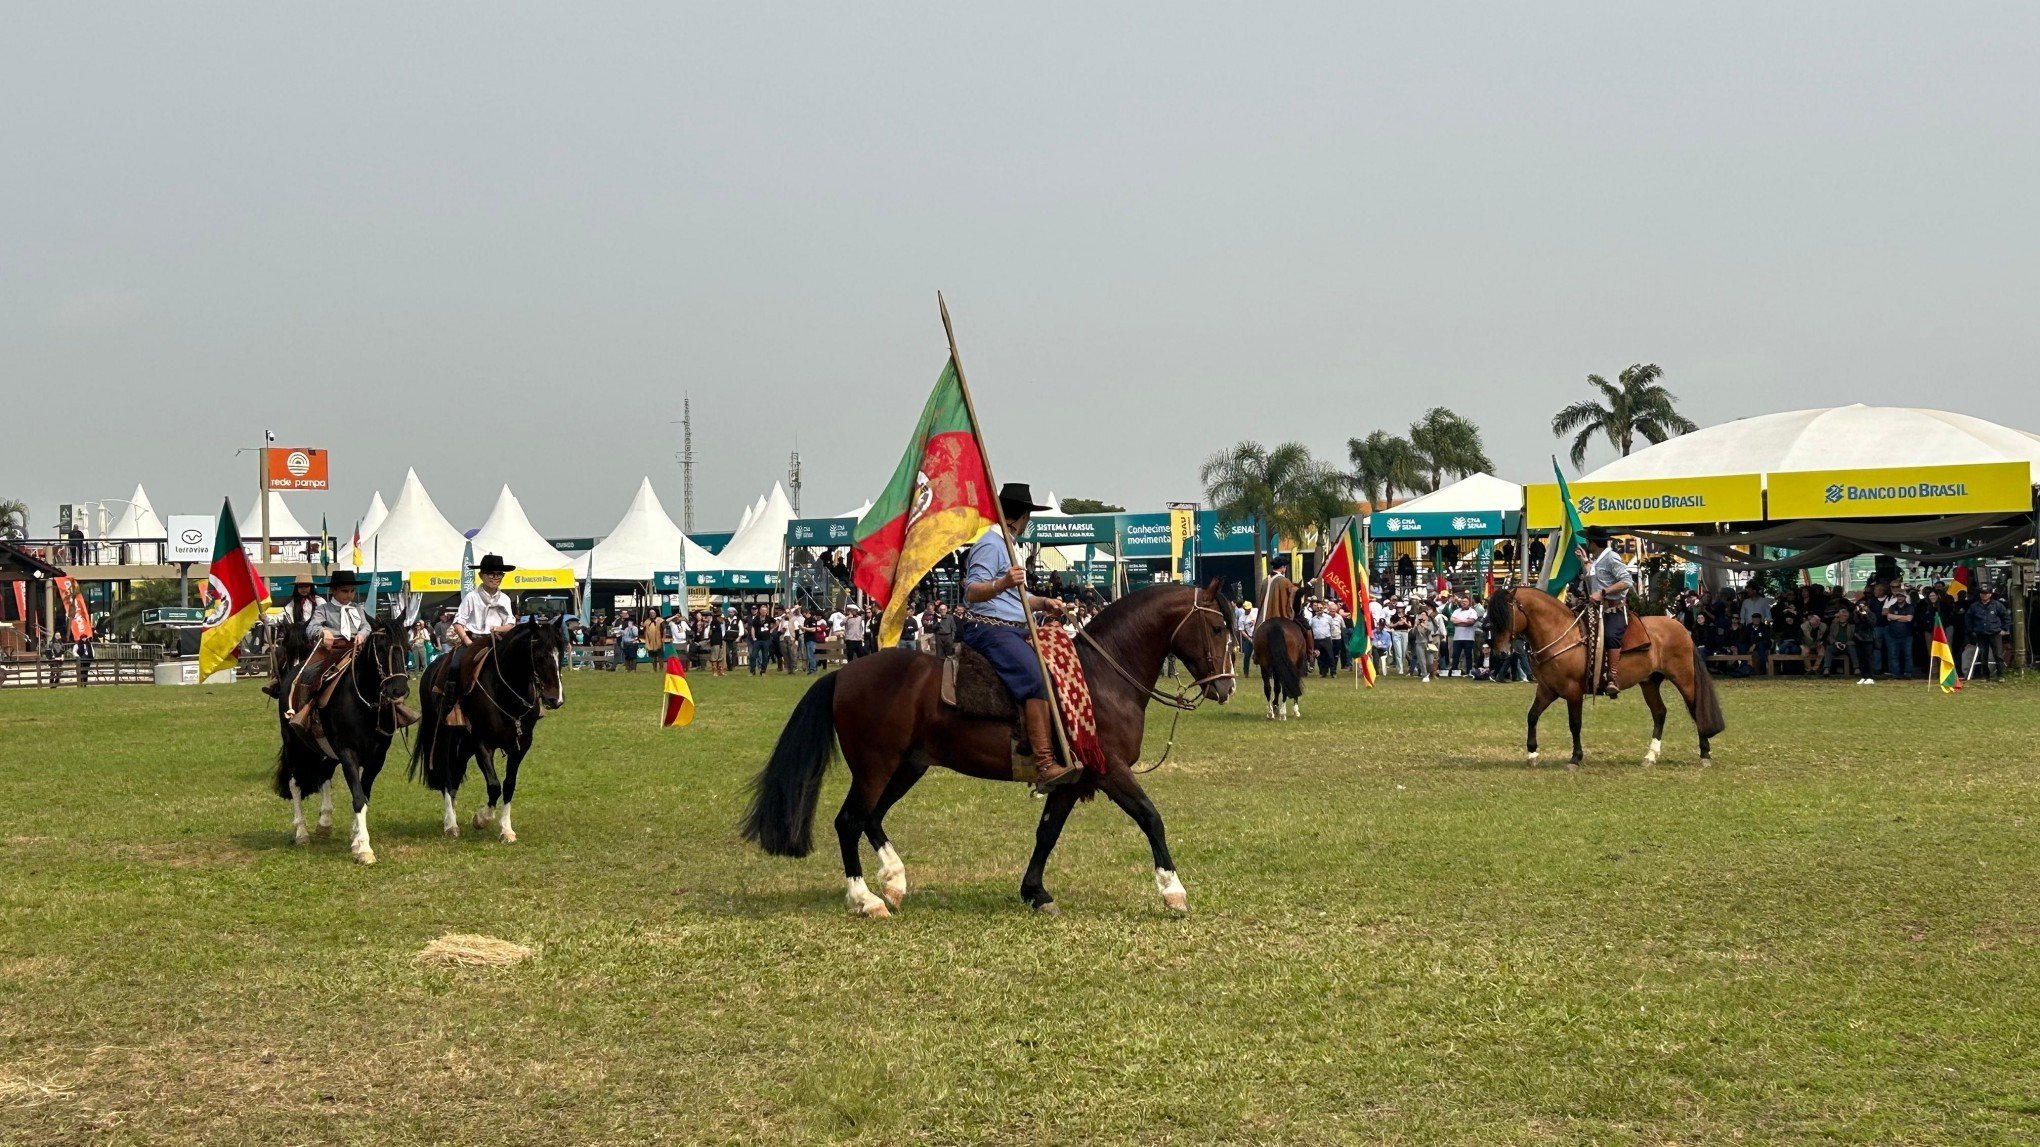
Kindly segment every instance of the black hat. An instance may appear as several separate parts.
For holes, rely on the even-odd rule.
[[[1611,541],[1613,535],[1608,529],[1597,527],[1588,527],[1582,532],[1581,540],[1585,543],[1599,543]]]
[[[505,573],[516,570],[517,566],[506,564],[500,556],[492,553],[485,555],[473,568],[479,573]]]
[[[1034,504],[1029,485],[1022,483],[1007,483],[1000,489],[999,498],[1002,512],[1009,517],[1017,516],[1021,514],[1052,509],[1049,506]]]
[[[352,570],[342,569],[331,574],[328,583],[329,591],[345,588],[361,588],[370,584],[371,579],[364,578]]]

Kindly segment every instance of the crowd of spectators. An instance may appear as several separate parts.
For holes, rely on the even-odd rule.
[[[1730,672],[1738,674],[1796,671],[1809,675],[1849,676],[1861,684],[1873,684],[1879,677],[1901,679],[1925,676],[1930,670],[1928,651],[1936,624],[1943,630],[1963,676],[2002,678],[2005,646],[2012,624],[2010,611],[1990,585],[1971,592],[1952,592],[1945,582],[1914,588],[1895,578],[1871,583],[1861,591],[1845,592],[1818,585],[1803,585],[1775,598],[1755,586],[1706,594],[1694,589],[1681,596],[1670,612],[1688,628],[1703,656],[1736,655]]]

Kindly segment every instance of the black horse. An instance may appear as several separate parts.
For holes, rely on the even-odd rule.
[[[285,660],[277,709],[282,742],[274,781],[276,795],[292,801],[294,838],[299,845],[309,842],[302,809],[303,796],[317,789],[322,800],[318,823],[321,836],[331,831],[331,783],[336,765],[341,769],[352,796],[353,820],[350,849],[359,864],[375,864],[365,816],[374,782],[382,768],[396,729],[393,707],[408,698],[407,642],[399,621],[372,618],[366,645],[341,672],[328,704],[319,714],[320,735],[316,738],[295,728],[284,717],[295,680],[312,646],[300,623],[287,626],[278,637],[275,655]]]
[[[516,841],[510,812],[520,764],[530,749],[534,728],[546,711],[558,709],[564,701],[560,667],[569,646],[563,619],[530,618],[498,637],[471,690],[465,697],[456,697],[462,676],[458,668],[477,650],[459,647],[435,659],[421,676],[422,732],[412,749],[411,775],[444,796],[444,835],[457,838],[459,830],[454,801],[471,759],[478,765],[487,785],[488,803],[476,811],[473,824],[480,829],[496,818],[500,798],[500,838],[507,843]],[[447,712],[457,700],[466,723],[462,726],[445,725]],[[500,783],[492,761],[497,750],[505,754],[505,771]]]

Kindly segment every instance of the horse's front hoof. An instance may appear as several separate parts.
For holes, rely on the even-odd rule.
[[[1165,907],[1172,913],[1179,916],[1187,915],[1189,911],[1186,895],[1181,894],[1172,894],[1163,896]]]
[[[297,829],[294,835],[294,844],[298,846],[307,846],[310,842],[310,834],[306,831],[302,829]]]
[[[482,828],[487,826],[493,818],[491,811],[485,808],[478,808],[473,817],[473,827]]]
[[[1710,757],[1704,756],[1699,759],[1699,767],[1711,767],[1713,763]]]
[[[513,844],[517,842],[517,836],[514,832],[505,830],[500,835],[500,839],[502,843]]]
[[[330,837],[332,833],[332,825],[329,823],[321,823],[312,830],[314,835],[323,838]]]
[[[906,894],[906,888],[902,885],[898,886],[888,885],[882,889],[882,898],[891,909],[896,911],[900,908]]]
[[[849,910],[849,914],[854,917],[871,919],[880,918],[889,918],[891,913],[884,901],[875,897],[860,906],[852,906]]]
[[[354,851],[354,857],[357,863],[364,866],[376,864],[376,857],[372,849],[365,847]]]
[[[458,839],[460,832],[458,824],[448,824],[443,827],[443,835],[449,839]]]
[[[1058,916],[1062,913],[1059,905],[1051,900],[1032,903],[1031,908],[1035,914],[1047,916]]]
[[[1567,762],[1566,768],[1568,772],[1575,772],[1580,768],[1581,762],[1578,758]]]
[[[1539,760],[1539,753],[1532,751],[1527,753],[1526,759],[1528,767],[1537,767]]]

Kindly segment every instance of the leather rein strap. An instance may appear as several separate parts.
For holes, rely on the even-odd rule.
[[[1181,690],[1171,693],[1162,690],[1155,684],[1144,684],[1083,629],[1078,629],[1077,636],[1091,647],[1109,667],[1149,700],[1180,711],[1193,711],[1204,701],[1203,687],[1213,682],[1237,678],[1231,670],[1232,654],[1231,642],[1227,640],[1221,671],[1195,680]],[[1211,613],[1223,623],[1225,618],[1215,607],[1201,603],[1201,589],[1193,589],[1193,605],[1172,630],[1168,644],[1171,648],[1184,625],[1198,612]]]

